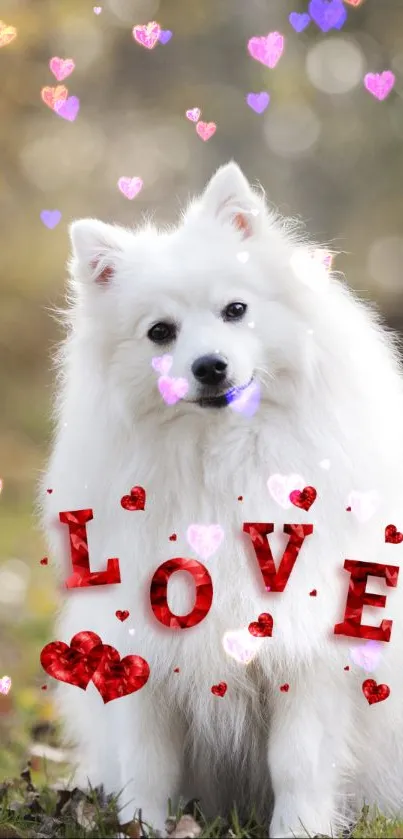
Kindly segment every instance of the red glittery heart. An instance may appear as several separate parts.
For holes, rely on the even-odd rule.
[[[239,501],[243,501],[243,496],[239,496],[237,500]]]
[[[121,498],[121,506],[125,509],[130,511],[141,510],[145,509],[146,494],[144,488],[140,486],[134,486],[130,491],[130,495],[126,495]]]
[[[53,491],[53,489],[48,489],[46,490],[48,494],[51,494]]]
[[[128,655],[121,660],[119,653],[115,648],[109,645],[103,645],[101,651],[101,660],[99,661],[97,647],[90,656],[94,655],[94,660],[96,664],[92,679],[105,704],[113,700],[133,693],[141,689],[147,683],[150,673],[149,664],[141,657],[137,655]]]
[[[171,541],[175,541],[177,540],[177,536],[174,532],[173,535],[172,533],[170,537],[169,535],[169,540]]]
[[[318,590],[314,589],[309,593],[310,596],[315,597],[317,596],[317,591]]]
[[[383,701],[388,698],[390,693],[390,689],[388,685],[384,684],[380,684],[378,685],[376,681],[372,679],[366,679],[362,684],[362,689],[365,696],[367,700],[370,705],[376,703]]]
[[[177,668],[174,668],[174,672],[176,673],[180,672],[180,670],[177,666]]]
[[[390,543],[396,544],[400,544],[403,540],[403,533],[399,532],[394,525],[390,524],[385,529],[385,542]]]
[[[280,687],[280,691],[284,692],[288,692],[289,690],[289,685],[290,684],[286,683],[281,686]]]
[[[224,696],[227,690],[227,685],[225,682],[221,682],[216,685],[211,686],[211,692],[215,695],[220,697]]]
[[[44,558],[40,560],[40,564],[44,566],[48,564],[48,559],[49,558],[45,557]]]
[[[115,613],[116,617],[122,622],[123,622],[129,617],[130,613],[128,610],[117,610]]]
[[[348,506],[346,509],[346,511],[350,512],[351,510],[351,506]]]
[[[102,657],[102,642],[99,636],[90,631],[82,631],[75,635],[70,642],[70,646],[61,641],[51,642],[42,649],[40,659],[43,669],[51,676],[56,679],[79,687],[85,690],[93,675]]]
[[[345,672],[346,671],[349,671],[350,669],[350,668],[348,665],[344,667]]]
[[[258,616],[258,621],[250,623],[248,629],[251,634],[257,637],[271,637],[273,629],[273,620],[272,616],[268,613],[263,613]]]
[[[290,493],[289,498],[292,503],[296,506],[305,510],[308,511],[314,502],[317,496],[317,493],[315,488],[311,486],[307,486],[302,490],[294,490]]]
[[[47,690],[47,685],[42,685],[41,688],[41,690]]]

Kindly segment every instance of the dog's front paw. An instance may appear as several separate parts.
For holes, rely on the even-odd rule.
[[[314,810],[310,810],[305,806],[296,812],[282,811],[275,808],[269,828],[269,836],[272,839],[312,839],[312,837],[320,836],[331,837],[334,833],[330,819],[327,814],[321,814]]]

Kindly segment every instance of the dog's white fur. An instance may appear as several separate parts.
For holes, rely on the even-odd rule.
[[[91,682],[86,691],[62,683],[57,690],[68,733],[79,745],[80,779],[121,794],[122,821],[128,821],[137,807],[156,829],[163,829],[168,797],[197,796],[208,814],[222,812],[233,802],[271,818],[271,837],[335,832],[365,801],[390,814],[400,811],[403,798],[403,579],[395,590],[372,578],[367,589],[388,594],[386,609],[364,609],[363,622],[378,625],[383,617],[394,618],[391,641],[383,645],[381,663],[373,677],[391,687],[389,699],[369,707],[360,687],[366,674],[351,663],[348,650],[359,642],[333,635],[333,625],[343,619],[349,576],[342,566],[345,558],[400,565],[403,545],[384,544],[384,526],[392,522],[402,530],[403,392],[396,345],[371,310],[335,277],[316,277],[305,283],[295,265],[308,263],[309,246],[266,206],[233,162],[216,172],[202,197],[191,205],[177,230],[159,232],[150,226],[135,232],[89,219],[72,224],[71,300],[68,337],[61,350],[56,435],[50,465],[42,483],[43,519],[52,552],[64,580],[71,571],[67,527],[58,524],[58,512],[92,507],[95,518],[88,526],[91,569],[104,569],[107,557],[119,556],[122,585],[66,591],[55,637],[67,642],[80,630],[93,630],[124,654],[143,655],[152,671],[143,690],[105,705]],[[214,582],[214,598],[210,613],[197,627],[181,631],[161,627],[150,610],[149,585],[157,566],[173,556],[197,557],[185,540],[186,530],[191,523],[220,524],[226,532],[221,548],[205,562]],[[195,358],[217,349],[227,357],[235,384],[244,385],[253,373],[263,389],[260,409],[249,419],[227,408],[216,410],[191,403],[197,388],[190,369]],[[249,536],[241,532],[246,521],[276,522],[271,544],[277,564],[288,538],[281,532],[286,522],[314,523],[314,533],[306,539],[284,593],[266,593]],[[265,640],[255,660],[246,666],[228,657],[221,644],[225,631],[245,627],[264,610],[274,615],[274,637]],[[299,473],[319,494],[309,513],[294,507],[285,511],[270,496],[266,482],[272,473]],[[165,351],[174,357],[170,375],[188,378],[189,394],[174,406],[164,404],[150,360]],[[381,506],[365,525],[345,509],[350,490],[379,492]],[[194,594],[187,574],[176,574],[170,583],[169,603],[177,615],[191,611]],[[168,317],[181,324],[177,343],[161,350],[146,337],[151,324]],[[119,500],[134,484],[145,486],[147,499],[145,512],[126,512]],[[244,321],[226,324],[219,316],[224,305],[237,299],[249,304]],[[95,281],[104,266],[111,266],[115,275],[105,285]],[[229,687],[223,699],[211,694],[211,686],[224,680]],[[129,608],[131,619],[119,623],[114,611]],[[233,219],[241,214],[245,228],[239,230]],[[279,690],[284,681],[290,683],[288,694]],[[329,458],[328,472],[318,464]]]

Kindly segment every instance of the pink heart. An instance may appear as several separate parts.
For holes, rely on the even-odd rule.
[[[186,117],[190,120],[196,123],[199,119],[201,114],[201,110],[199,108],[195,107],[195,108],[187,110],[186,113]]]
[[[141,190],[143,186],[143,182],[141,178],[137,177],[130,178],[128,177],[121,177],[118,181],[118,187],[121,192],[131,201]]]
[[[367,672],[373,672],[377,667],[381,657],[381,651],[382,647],[380,643],[376,641],[371,640],[362,645],[350,648],[350,656],[353,662]]]
[[[173,405],[186,395],[189,387],[186,379],[166,376],[161,376],[158,380],[158,389],[166,404]]]
[[[64,100],[60,100],[56,101],[53,110],[61,117],[69,121],[74,121],[79,111],[80,103],[78,97],[72,96]]]
[[[387,70],[380,74],[368,73],[364,78],[364,83],[367,90],[379,100],[384,100],[389,94],[393,88],[395,83],[395,76],[391,71]]]
[[[351,507],[351,511],[360,522],[366,522],[372,517],[379,505],[379,496],[376,491],[362,492],[352,491],[349,495],[346,506]]]
[[[134,39],[143,46],[148,49],[154,48],[158,42],[161,29],[159,24],[154,21],[144,25],[135,25],[132,30]]]
[[[247,664],[255,657],[259,649],[263,643],[263,639],[252,635],[247,628],[225,632],[223,639],[223,647],[226,653],[240,663]]]
[[[173,362],[172,356],[168,354],[164,354],[164,355],[153,358],[151,363],[154,370],[158,372],[162,375],[168,374]]]
[[[279,505],[285,509],[291,508],[292,504],[290,500],[290,493],[295,490],[302,490],[306,485],[305,479],[297,474],[285,475],[277,473],[270,476],[267,482],[267,485],[271,496]]]
[[[248,42],[248,50],[251,56],[256,60],[262,63],[270,68],[274,68],[278,62],[284,50],[284,38],[279,32],[273,32],[263,37],[252,37]]]
[[[64,60],[58,57],[53,57],[49,63],[50,69],[58,81],[61,81],[71,74],[75,68],[75,63],[73,59],[66,59]]]
[[[203,141],[207,141],[215,133],[217,128],[216,124],[212,122],[208,123],[202,122],[198,122],[196,126],[196,131],[199,136]]]
[[[204,525],[193,524],[188,527],[186,535],[188,543],[199,556],[203,559],[207,559],[216,552],[224,537],[224,531],[220,525],[212,525],[208,526]]]
[[[93,10],[96,15],[99,15],[101,13],[102,9],[102,7],[96,6],[97,7],[93,7]]]
[[[11,687],[12,682],[10,677],[8,676],[3,676],[0,680],[0,693],[7,695]]]

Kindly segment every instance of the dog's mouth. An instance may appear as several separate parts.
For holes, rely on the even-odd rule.
[[[253,381],[253,375],[248,383],[242,386],[232,387],[220,394],[213,395],[211,394],[207,394],[193,401],[201,407],[220,408],[226,407],[237,400],[252,384],[254,380]]]

